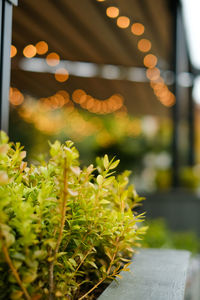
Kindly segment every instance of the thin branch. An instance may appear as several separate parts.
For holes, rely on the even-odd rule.
[[[8,251],[7,247],[3,244],[2,246],[2,250],[4,254],[6,261],[8,264],[18,284],[23,292],[25,297],[27,300],[31,300],[31,298],[27,290],[24,286],[15,267],[14,266],[10,257]]]
[[[87,257],[91,252],[93,248],[93,244],[91,248],[90,246],[90,248],[86,253],[84,257],[81,261],[78,266],[74,272],[75,274],[77,272]]]
[[[54,297],[54,276],[53,271],[54,273],[54,268],[56,257],[57,254],[62,240],[64,226],[65,224],[66,207],[67,197],[68,193],[67,192],[68,187],[67,176],[67,164],[66,157],[64,161],[63,179],[64,185],[63,194],[63,198],[61,210],[61,224],[57,241],[55,249],[53,255],[52,261],[50,262],[49,273],[49,300],[52,300]]]
[[[77,255],[77,254],[80,249],[82,245],[85,241],[88,236],[92,231],[93,230],[91,230],[87,232],[82,239],[80,244],[79,245],[75,250],[74,254],[72,256],[73,260]]]
[[[110,262],[109,269],[108,267],[107,274],[109,275],[111,267],[112,267],[113,263],[118,251],[119,243],[119,237],[117,237],[116,242],[116,249]]]
[[[83,299],[95,289],[107,278],[105,277],[103,277],[97,284],[86,293],[80,298],[77,300],[82,300]]]

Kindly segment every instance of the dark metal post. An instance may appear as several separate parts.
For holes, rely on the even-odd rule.
[[[178,187],[179,183],[179,173],[178,146],[178,137],[179,117],[179,108],[180,102],[179,104],[178,86],[177,82],[178,70],[178,53],[179,49],[178,44],[179,29],[180,25],[179,6],[179,1],[173,1],[174,24],[174,41],[173,39],[174,45],[174,54],[173,63],[175,79],[174,87],[173,91],[176,97],[176,102],[174,106],[173,107],[172,115],[173,121],[173,127],[172,148],[172,157],[173,177],[173,186],[174,188]]]
[[[192,92],[193,86],[189,87],[189,92],[188,90],[189,95],[188,104],[188,135],[189,141],[188,158],[188,162],[189,166],[193,166],[195,162],[194,146],[195,140],[195,127],[194,122],[195,117],[194,113],[195,111],[195,104],[192,96]]]
[[[10,49],[11,45],[12,25],[12,9],[13,5],[17,5],[17,0],[0,0],[0,129],[4,130],[4,131],[8,132],[9,116],[9,97],[10,77]]]
[[[194,103],[192,97],[192,87],[188,88],[186,93],[186,87],[182,87],[178,79],[180,74],[183,72],[190,72],[190,63],[189,59],[183,20],[181,5],[179,1],[175,1],[176,6],[174,8],[174,63],[174,68],[175,78],[174,91],[176,98],[176,103],[173,108],[173,143],[172,147],[173,161],[173,187],[176,188],[180,186],[179,178],[180,166],[182,162],[183,164],[184,157],[180,158],[181,156],[181,143],[184,142],[180,140],[181,126],[180,126],[185,117],[187,118],[188,126],[188,136],[187,143],[188,149],[187,162],[190,166],[194,164]],[[184,109],[188,110],[186,114],[184,111]]]

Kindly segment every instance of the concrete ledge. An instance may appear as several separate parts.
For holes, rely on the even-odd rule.
[[[141,249],[138,254],[134,255],[133,262],[130,267],[131,272],[120,272],[123,278],[112,282],[109,286],[97,300],[175,300],[183,300],[185,291],[186,277],[189,261],[190,253],[187,251],[182,251],[159,249]]]

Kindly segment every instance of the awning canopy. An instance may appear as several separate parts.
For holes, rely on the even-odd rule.
[[[145,71],[143,62],[144,56],[148,53],[154,54],[158,60],[157,66],[166,82],[172,84],[172,73],[168,72],[172,69],[173,43],[173,15],[169,0],[111,0],[107,1],[85,0],[33,0],[23,0],[14,8],[13,21],[13,35],[12,42],[17,48],[17,54],[12,60],[12,72],[11,85],[38,98],[43,97],[48,97],[60,90],[65,90],[72,94],[75,89],[83,89],[90,95],[99,99],[109,98],[112,94],[120,93],[124,98],[126,107],[131,114],[145,114],[168,115],[170,108],[166,108],[156,97],[145,75]],[[56,81],[54,75],[46,70],[38,72],[24,70],[22,66],[23,52],[24,47],[29,44],[35,44],[40,41],[47,41],[49,48],[49,52],[55,52],[59,54],[61,61],[84,62],[91,62],[101,72],[87,77],[77,72],[76,77],[72,71],[67,81],[62,83]],[[130,21],[130,27],[122,29],[118,27],[115,19],[109,18],[106,14],[106,9],[110,6],[115,6],[119,8],[120,16],[127,16]],[[145,54],[138,49],[138,42],[142,39],[148,39],[151,43],[151,50]],[[132,33],[131,28],[132,23],[142,23],[145,29],[143,36],[138,36]],[[45,55],[36,57],[45,59]]]

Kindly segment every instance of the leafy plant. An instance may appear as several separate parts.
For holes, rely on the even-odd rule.
[[[106,154],[103,159],[98,158],[96,169],[93,165],[79,169],[79,153],[70,140],[63,144],[58,141],[50,145],[50,160],[46,162],[42,160],[36,165],[28,166],[24,160],[26,153],[19,143],[9,143],[6,135],[2,131],[0,142],[0,275],[0,299],[53,299],[57,298],[64,299],[86,299],[102,283],[120,276],[118,272],[122,270],[127,271],[133,251],[133,247],[140,247],[139,241],[147,228],[138,225],[143,219],[143,215],[137,215],[131,211],[142,200],[131,185],[127,187],[129,171],[126,171],[116,177],[114,171],[120,161],[109,160]]]

